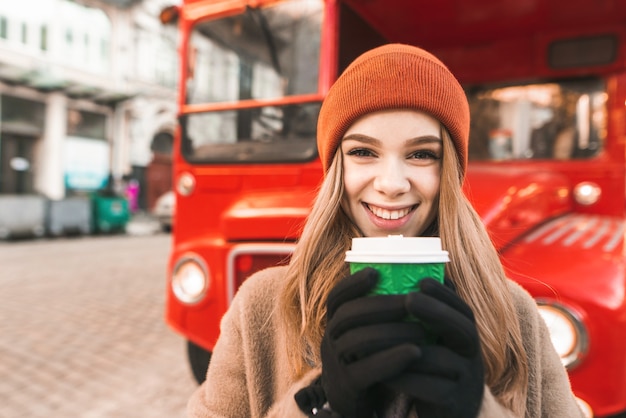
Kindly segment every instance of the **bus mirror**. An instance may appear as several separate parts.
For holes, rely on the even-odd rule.
[[[159,14],[159,19],[161,23],[165,25],[165,24],[176,23],[178,19],[179,15],[179,6],[174,5],[163,8]]]

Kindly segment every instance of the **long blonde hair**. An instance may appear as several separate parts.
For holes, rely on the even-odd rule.
[[[475,315],[485,368],[485,381],[499,401],[520,416],[525,415],[528,378],[527,356],[523,347],[517,314],[507,286],[505,274],[496,251],[480,218],[462,192],[459,160],[448,132],[442,127],[443,151],[438,217],[428,229],[428,234],[439,234],[443,247],[449,252],[451,261],[446,268],[446,273],[456,285],[458,294],[469,304]],[[279,300],[280,316],[284,322],[290,363],[297,378],[316,364],[320,364],[319,349],[325,325],[325,301],[336,282],[347,275],[348,271],[344,258],[353,237],[362,235],[341,208],[343,193],[342,158],[340,148],[336,153],[320,189],[288,268],[285,285]]]

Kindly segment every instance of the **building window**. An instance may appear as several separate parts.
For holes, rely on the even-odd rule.
[[[66,42],[68,46],[72,46],[72,45],[74,42],[74,34],[71,29],[67,29],[65,32],[65,42]]]
[[[109,42],[105,39],[101,39],[100,42],[100,57],[102,62],[107,62],[109,54]]]
[[[89,34],[87,33],[85,33],[83,37],[84,51],[83,50],[84,58],[85,60],[89,60],[91,52],[90,47],[90,43]]]
[[[87,111],[72,109],[68,109],[67,132],[68,136],[74,136],[86,138],[101,139],[106,139],[106,115]]]
[[[156,81],[163,86],[167,87],[174,88],[176,84],[177,64],[176,46],[174,41],[167,35],[162,35],[159,40],[159,44],[155,52],[156,58],[154,68]]]
[[[22,22],[21,27],[21,41],[23,44],[27,44],[28,40],[28,28],[26,23],[24,22]]]
[[[40,102],[13,96],[5,95],[0,95],[0,124],[2,131],[7,131],[26,136],[32,136],[36,137],[43,134],[45,119],[45,104]]]
[[[101,189],[107,185],[110,171],[110,146],[106,138],[107,115],[89,111],[69,108],[67,114],[67,135],[64,145],[64,172],[65,186],[70,194],[76,191],[91,191]]]
[[[3,39],[8,39],[8,22],[6,17],[4,16],[0,16],[0,38]]]
[[[48,27],[44,25],[43,24],[40,28],[40,48],[43,52],[48,50]]]
[[[61,33],[63,45],[58,48],[54,45],[48,46],[55,51],[55,55],[62,56],[67,64],[96,74],[106,74],[110,68],[110,61],[109,50],[105,48],[111,37],[111,23],[106,13],[98,8],[85,5],[73,0],[58,0],[61,7],[59,26],[64,27]],[[54,29],[51,29],[49,42],[55,42]]]

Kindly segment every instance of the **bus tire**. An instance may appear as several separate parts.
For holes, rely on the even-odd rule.
[[[187,351],[189,363],[193,374],[196,381],[200,384],[205,380],[209,362],[211,357],[211,352],[210,352],[199,346],[190,341],[187,341]]]

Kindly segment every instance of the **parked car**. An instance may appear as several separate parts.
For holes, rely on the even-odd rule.
[[[173,219],[175,210],[176,202],[176,197],[174,191],[168,191],[160,196],[156,201],[153,210],[153,214],[158,220],[162,230],[168,232],[172,230],[173,226]]]

